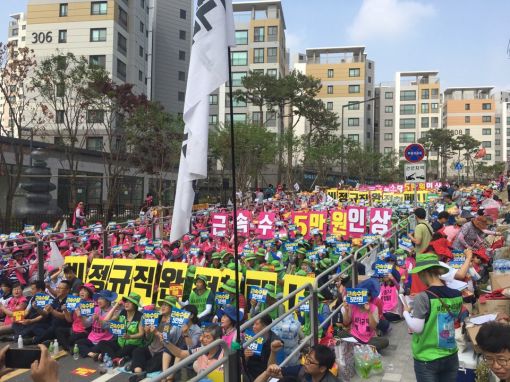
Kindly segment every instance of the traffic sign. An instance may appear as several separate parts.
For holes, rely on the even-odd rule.
[[[461,171],[463,168],[464,167],[462,163],[460,162],[456,162],[455,165],[455,170],[457,171]]]
[[[416,143],[414,143],[407,146],[404,151],[404,156],[407,161],[411,163],[417,163],[423,160],[425,156],[425,151],[424,147],[420,144]]]
[[[426,182],[426,166],[423,162],[423,164],[405,164],[404,169],[405,183],[422,183]]]

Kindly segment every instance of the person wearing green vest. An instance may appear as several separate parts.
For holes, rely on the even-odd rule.
[[[445,286],[440,276],[449,272],[449,268],[440,264],[437,255],[428,253],[417,254],[416,265],[410,273],[416,273],[422,281],[428,288],[415,296],[412,315],[408,306],[404,304],[404,317],[407,324],[413,333],[412,340],[412,350],[414,361],[414,368],[417,382],[444,382],[456,380],[459,363],[457,353],[458,349],[455,338],[455,327],[458,321],[463,302],[461,292]]]
[[[271,262],[272,267],[273,266],[274,270],[277,274],[277,281],[276,292],[279,293],[283,293],[284,279],[285,274],[287,268],[281,264],[278,260],[275,260]]]
[[[221,261],[222,257],[221,253],[217,252],[215,252],[214,254],[213,252],[211,259],[212,261],[209,267],[211,268],[218,269],[222,269],[222,266]]]
[[[189,299],[189,296],[191,292],[194,282],[196,270],[196,266],[190,264],[187,268],[186,274],[186,278],[184,282],[183,292],[182,296],[182,300],[185,301]]]
[[[250,302],[251,304],[250,317],[253,317],[267,308],[275,304],[280,296],[276,293],[274,284],[267,283],[263,288],[267,290],[266,301],[265,303],[257,303],[253,298]],[[281,304],[277,307],[275,306],[268,314],[273,320],[283,315],[285,311],[283,304]]]
[[[132,292],[127,296],[124,296],[121,301],[118,301],[106,316],[104,321],[117,321],[125,325],[125,334],[108,341],[100,341],[97,346],[101,355],[100,358],[107,353],[112,359],[115,364],[121,366],[129,360],[133,352],[136,348],[144,345],[144,330],[142,324],[142,313],[138,311],[140,304],[141,296],[136,293]]]
[[[196,306],[198,313],[198,319],[202,322],[211,322],[213,314],[214,294],[212,290],[207,288],[207,284],[208,278],[204,275],[198,275],[195,279],[195,284],[196,288],[191,291],[188,301],[180,302],[180,306],[185,306],[189,304]]]

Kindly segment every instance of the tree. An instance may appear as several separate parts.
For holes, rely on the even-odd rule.
[[[5,176],[7,187],[6,191],[5,210],[3,215],[6,226],[3,231],[10,229],[14,196],[20,182],[26,155],[24,148],[24,142],[14,138],[21,138],[29,133],[31,137],[36,134],[43,134],[44,126],[37,117],[35,111],[35,102],[33,98],[33,93],[29,78],[36,65],[35,58],[33,52],[27,48],[20,48],[0,43],[0,92],[1,96],[0,111],[0,135],[12,138],[8,144],[0,145],[0,173]],[[13,157],[15,163],[8,163],[6,155],[8,151]]]
[[[236,172],[236,180],[237,188],[243,191],[248,190],[264,166],[273,162],[276,152],[277,147],[274,135],[267,128],[247,123],[234,123],[234,136],[236,148],[235,154]],[[209,144],[210,155],[214,159],[219,161],[223,169],[232,169],[230,126],[219,125],[218,127],[210,131]]]
[[[250,71],[247,76],[243,77],[242,82],[243,90],[237,89],[234,94],[235,99],[242,102],[249,103],[259,108],[259,113],[260,117],[258,122],[261,127],[265,125],[263,117],[263,108],[266,103],[268,85],[274,78],[263,73]]]
[[[113,215],[114,207],[119,194],[121,181],[131,165],[128,159],[127,144],[128,137],[126,133],[125,121],[129,120],[139,107],[146,104],[147,100],[144,95],[135,95],[132,90],[133,84],[115,84],[104,70],[94,73],[95,77],[94,83],[88,89],[90,115],[86,122],[90,133],[101,137],[101,149],[106,178],[107,194],[105,213],[105,220],[110,221]]]
[[[32,78],[32,84],[39,96],[39,105],[43,117],[48,125],[49,135],[54,135],[56,144],[62,149],[70,175],[71,196],[70,200],[71,206],[75,205],[77,200],[77,182],[79,162],[78,150],[85,148],[86,140],[90,132],[87,120],[96,116],[96,110],[89,110],[93,102],[90,97],[89,87],[104,70],[97,66],[90,66],[85,57],[77,57],[70,52],[65,55],[53,55],[39,64]]]
[[[159,103],[150,101],[139,106],[126,123],[127,131],[127,141],[129,146],[130,158],[139,169],[149,174],[157,175],[157,198],[161,204],[162,196],[164,191],[163,186],[165,173],[167,173],[178,166],[183,135],[184,125],[182,118],[167,113]]]
[[[475,171],[473,156],[478,150],[481,144],[481,143],[469,135],[464,134],[456,137],[458,153],[458,160],[460,163],[461,157],[461,152],[464,151],[464,158],[466,162],[466,176],[468,181],[469,179],[470,168],[474,169],[473,170],[473,176],[475,175],[474,171]]]
[[[317,171],[317,175],[316,184],[325,184],[327,174],[339,163],[339,154],[342,142],[342,138],[335,135],[325,134],[316,134],[313,135],[309,134],[301,138],[301,143],[304,156],[302,161],[303,167],[307,168],[311,167]]]
[[[439,129],[432,129],[427,132],[424,137],[419,139],[418,142],[424,145],[428,152],[435,151],[439,157],[437,171],[442,181],[446,180],[447,172],[447,165],[448,159],[452,157],[455,152],[457,145],[457,143],[454,138],[454,132],[451,130],[441,128]],[[439,161],[440,159],[441,166],[439,166]],[[441,173],[439,170],[441,167]]]
[[[374,150],[371,146],[364,147],[357,142],[347,139],[345,145],[345,157],[348,173],[351,176],[358,178],[361,183],[365,183],[368,178],[380,178],[381,161],[384,155]]]
[[[303,100],[302,104],[301,115],[306,118],[308,124],[307,139],[308,144],[311,144],[313,135],[317,134],[320,136],[326,136],[333,133],[337,130],[340,125],[338,121],[338,115],[332,111],[328,110],[325,104],[322,100],[313,98],[308,98]]]

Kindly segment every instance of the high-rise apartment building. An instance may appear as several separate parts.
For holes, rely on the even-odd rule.
[[[494,97],[492,93],[493,87],[489,86],[481,87],[452,87],[445,89],[444,94],[443,119],[443,126],[448,129],[454,132],[455,135],[469,135],[481,142],[481,146],[486,149],[486,155],[482,159],[488,164],[493,164],[496,160],[496,149],[501,156],[502,143],[500,139],[496,140],[496,105]]]
[[[305,73],[321,81],[322,87],[318,96],[325,104],[327,109],[338,114],[341,127],[336,134],[341,135],[342,130],[345,137],[358,142],[363,145],[372,145],[374,133],[374,80],[375,66],[373,61],[368,60],[364,47],[360,46],[350,47],[313,48],[306,50],[306,54],[300,56],[298,66],[305,62],[306,66]]]
[[[187,76],[192,38],[193,2],[189,0],[149,0],[149,33],[148,60],[149,64],[148,95],[151,99],[160,102],[168,112],[176,114],[183,112]]]
[[[263,73],[276,78],[287,75],[289,64],[288,52],[286,48],[285,29],[286,29],[281,0],[259,0],[255,1],[238,2],[233,4],[235,27],[236,46],[231,51],[232,71],[232,84],[234,88],[242,88],[242,80],[250,71]],[[234,122],[245,122],[250,121],[256,124],[264,121],[266,126],[276,132],[278,123],[275,112],[269,111],[260,112],[259,108],[234,99]],[[230,121],[230,112],[228,92],[227,86],[223,86],[215,93],[210,95],[210,111],[209,120],[210,126]]]
[[[501,91],[495,94],[496,112],[495,123],[495,158],[496,162],[505,162],[507,169],[510,168],[508,161],[510,157],[510,143],[507,138],[510,137],[510,91]],[[501,144],[496,145],[499,141]]]

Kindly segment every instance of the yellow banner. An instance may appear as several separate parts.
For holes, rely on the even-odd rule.
[[[245,291],[245,296],[248,296],[250,287],[252,286],[263,287],[268,283],[272,284],[276,287],[277,278],[278,274],[275,272],[266,272],[250,270],[247,270],[246,274]]]
[[[326,191],[327,195],[331,196],[334,199],[338,199],[338,189],[334,188],[330,189],[327,189]]]
[[[350,191],[348,194],[348,201],[357,203],[359,199],[359,193],[356,191]]]
[[[192,211],[196,211],[208,209],[209,208],[209,204],[207,203],[203,203],[201,204],[196,204],[192,206]]]
[[[284,282],[283,295],[286,296],[293,292],[301,286],[307,283],[309,283],[313,285],[314,279],[313,277],[299,276],[287,274],[284,277]],[[298,303],[298,298],[304,296],[304,290],[297,294],[297,295],[285,302],[286,308],[288,310]]]
[[[204,275],[207,276],[208,280],[207,286],[215,293],[221,285],[222,273],[223,272],[219,269],[202,267],[197,267],[196,270],[196,276],[200,275]]]
[[[86,277],[87,273],[87,263],[88,257],[85,255],[82,255],[78,256],[66,256],[65,259],[65,264],[67,264],[71,266],[75,273],[78,278],[83,281]]]
[[[376,190],[378,191],[370,191],[370,197],[372,202],[377,201],[378,201],[382,200],[383,196],[383,193],[384,192]]]
[[[98,258],[92,260],[92,262],[88,270],[87,278],[86,282],[91,283],[95,286],[96,290],[102,290],[107,289],[107,283],[109,275],[113,260],[111,259],[96,259]]]
[[[182,297],[182,292],[184,284],[186,279],[186,275],[188,264],[186,263],[175,262],[171,262],[165,261],[163,265],[159,281],[158,300],[162,300],[168,295],[173,295],[177,297]]]
[[[146,306],[152,304],[154,292],[154,286],[156,283],[156,278],[158,263],[156,260],[150,260],[136,259],[133,274],[131,281],[131,292],[138,293],[141,297],[142,305]]]
[[[133,270],[135,265],[135,261],[128,259],[114,259],[113,262],[108,279],[108,290],[118,293],[118,299],[128,295],[130,291],[131,281],[133,274]]]
[[[221,283],[219,286],[220,287],[227,282],[227,280],[231,279],[235,280],[235,271],[230,269],[225,268],[225,269],[222,270],[222,274]],[[239,286],[241,286],[243,276],[241,272],[238,273]],[[239,269],[241,269],[240,266]]]

